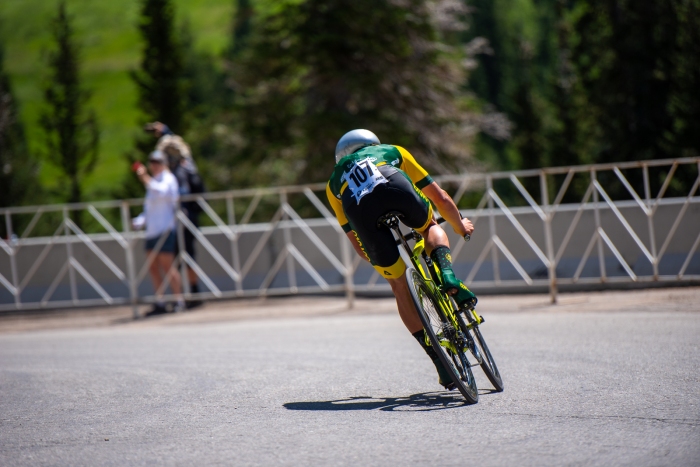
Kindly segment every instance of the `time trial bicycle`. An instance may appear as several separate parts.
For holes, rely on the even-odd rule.
[[[473,366],[480,366],[498,393],[504,390],[502,378],[479,327],[485,321],[475,310],[475,300],[469,306],[459,309],[454,300],[441,289],[442,281],[438,266],[431,259],[425,251],[425,239],[413,229],[407,234],[403,234],[399,226],[401,214],[389,213],[378,220],[379,224],[385,226],[393,231],[400,252],[407,262],[406,277],[410,293],[426,333],[426,344],[432,346],[460,392],[469,403],[477,403],[479,394],[477,386],[472,370]],[[415,239],[413,248],[407,243]],[[439,219],[437,223],[442,223],[445,219]]]

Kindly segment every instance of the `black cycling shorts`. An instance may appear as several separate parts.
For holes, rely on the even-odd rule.
[[[196,255],[195,250],[195,239],[194,235],[190,230],[183,226],[184,236],[184,241],[185,251],[194,259]],[[196,228],[199,228],[199,224],[198,215],[188,215],[188,218]],[[179,247],[179,240],[176,244],[176,249],[175,254],[178,254],[180,250]]]
[[[403,172],[391,166],[384,165],[377,168],[389,182],[377,185],[372,192],[362,197],[358,205],[349,190],[345,190],[341,196],[344,211],[359,243],[370,262],[382,276],[390,279],[400,277],[405,269],[405,265],[399,254],[393,235],[387,227],[377,225],[378,219],[391,212],[399,213],[401,222],[411,228],[422,231],[428,226],[433,217],[432,204]]]

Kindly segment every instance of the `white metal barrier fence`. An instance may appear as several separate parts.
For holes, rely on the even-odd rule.
[[[696,196],[700,182],[700,157],[679,159],[539,169],[535,170],[435,177],[457,202],[477,207],[461,211],[475,222],[476,232],[469,244],[456,237],[451,240],[456,271],[474,291],[549,290],[554,302],[559,289],[612,283],[700,281],[700,197]],[[323,183],[301,186],[237,190],[190,196],[202,208],[203,227],[197,229],[182,211],[178,212],[178,243],[181,247],[174,267],[181,268],[185,295],[192,297],[185,270],[188,266],[196,272],[203,291],[196,296],[203,298],[224,298],[314,293],[345,293],[351,306],[355,294],[390,290],[371,267],[355,255],[326,203]],[[138,315],[137,305],[152,302],[160,291],[153,291],[147,278],[150,261],[143,250],[143,233],[131,231],[131,218],[142,199],[2,209],[7,238],[0,240],[0,311],[7,310],[131,304]],[[197,239],[197,256],[193,259],[182,246],[186,229]]]

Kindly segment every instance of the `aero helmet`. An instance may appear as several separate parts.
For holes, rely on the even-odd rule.
[[[335,155],[336,163],[345,156],[352,153],[365,146],[381,144],[377,136],[371,131],[364,129],[356,129],[351,131],[350,131],[341,137],[336,146]]]

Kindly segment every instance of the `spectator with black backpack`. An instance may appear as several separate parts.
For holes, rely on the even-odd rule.
[[[190,147],[180,136],[176,135],[164,124],[160,122],[154,122],[146,125],[145,129],[159,138],[156,148],[167,154],[169,166],[179,185],[179,194],[181,198],[193,194],[204,193],[205,189],[202,179],[192,158]],[[199,215],[202,210],[199,204],[194,200],[181,201],[181,208],[195,228],[199,228]],[[185,252],[195,260],[195,236],[189,229],[185,228],[184,233]],[[198,278],[194,270],[188,267],[187,273],[191,294],[199,293]],[[202,300],[196,299],[186,303],[187,309],[191,309],[201,305]]]

